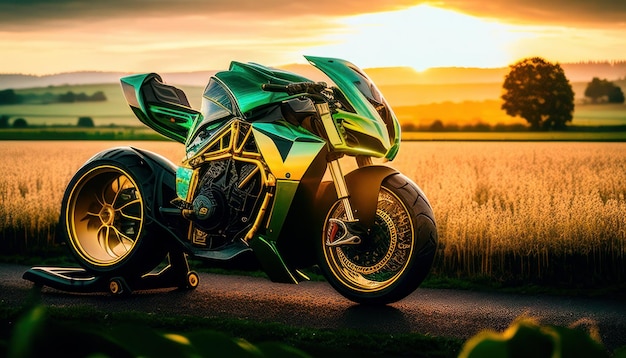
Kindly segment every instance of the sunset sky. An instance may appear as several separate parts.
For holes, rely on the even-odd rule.
[[[399,0],[322,0],[308,1],[282,0],[100,0],[0,0],[0,73],[21,73],[41,75],[84,70],[136,72],[167,72],[224,69],[231,60],[256,62],[272,66],[304,62],[303,54],[345,58],[362,67],[410,66],[418,70],[434,67],[504,67],[524,57],[539,56],[560,63],[596,60],[626,60],[626,0],[461,0],[439,1]]]

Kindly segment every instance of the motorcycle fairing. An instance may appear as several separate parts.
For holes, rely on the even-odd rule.
[[[261,90],[261,85],[266,83],[281,84],[288,84],[294,82],[313,82],[307,78],[290,72],[274,69],[257,64],[251,63],[244,63],[232,61],[229,70],[216,73],[215,77],[221,81],[228,89],[237,102],[239,110],[244,117],[249,117],[253,110],[273,103],[278,103],[291,97],[295,97],[284,93],[270,92]]]
[[[269,68],[256,64],[251,63],[247,64],[233,61],[230,66],[229,70],[216,73],[209,81],[204,91],[201,112],[202,116],[198,119],[189,132],[186,144],[188,158],[196,154],[200,148],[203,148],[212,131],[218,129],[226,122],[234,118],[241,118],[253,122],[261,121],[266,122],[271,122],[282,119],[280,108],[277,104],[293,97],[282,93],[267,92],[261,89],[262,84],[269,83],[278,83],[285,84],[293,82],[310,81],[304,77],[284,71]]]
[[[312,161],[317,155],[327,144],[324,140],[286,122],[282,122],[270,123],[252,123],[252,128],[256,143],[264,159],[274,176],[278,179],[300,180]]]
[[[296,97],[284,93],[261,91],[260,86],[265,83],[284,84],[295,82],[313,82],[305,77],[285,71],[270,68],[252,63],[242,63],[233,61],[228,71],[218,72],[206,87],[205,98],[211,101],[204,101],[202,106],[216,104],[210,108],[203,108],[203,114],[191,108],[183,92],[176,88],[163,83],[159,75],[153,73],[125,77],[121,80],[124,94],[132,110],[141,121],[159,133],[178,142],[186,143],[189,150],[199,145],[191,145],[198,133],[201,124],[206,125],[207,119],[213,121],[216,115],[224,121],[237,116],[245,118],[252,117],[255,110]],[[338,151],[353,155],[368,155],[393,159],[398,151],[400,138],[400,129],[397,119],[383,97],[372,82],[359,68],[344,60],[309,56],[305,56],[311,63],[327,75],[338,87],[349,104],[350,110],[337,109],[333,116],[339,131],[345,134],[346,140],[334,147]],[[217,98],[206,97],[209,93],[210,86],[218,81],[224,93]],[[228,99],[232,104],[226,107],[221,99]],[[213,122],[213,127],[218,128],[217,124]]]
[[[298,270],[290,269],[279,252],[279,250],[274,242],[266,239],[262,236],[256,236],[249,244],[258,259],[263,271],[267,273],[270,280],[274,282],[296,284],[302,281],[309,281],[308,277]]]
[[[200,116],[199,112],[191,108],[186,96],[183,91],[175,87],[164,84],[160,76],[154,73],[125,76],[121,80],[123,93],[130,107],[139,120],[160,134],[181,143],[185,143],[189,130]]]
[[[400,128],[399,123],[391,108],[375,85],[358,67],[351,63],[341,59],[310,56],[304,56],[309,62],[327,75],[339,88],[355,113],[340,109],[332,116],[340,121],[346,130],[361,134],[366,143],[361,142],[353,143],[348,142],[343,146],[336,147],[337,150],[356,155],[362,154],[385,158],[392,161],[398,152],[400,141]],[[360,150],[368,144],[374,144],[364,153],[355,153],[354,149]],[[381,139],[380,143],[373,143],[371,140],[378,137]],[[382,155],[377,153],[381,151],[380,146],[384,148]]]

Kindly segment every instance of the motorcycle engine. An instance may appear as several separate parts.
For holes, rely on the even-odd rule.
[[[192,242],[196,245],[207,247],[212,249],[220,247],[242,237],[253,223],[257,205],[262,191],[262,182],[256,164],[230,159],[209,162],[203,170],[192,204],[194,213]]]

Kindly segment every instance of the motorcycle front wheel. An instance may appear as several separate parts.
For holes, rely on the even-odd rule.
[[[386,178],[379,189],[377,208],[374,223],[367,233],[361,236],[361,242],[357,244],[331,245],[333,238],[341,234],[334,219],[346,220],[345,209],[339,200],[328,211],[318,252],[318,261],[325,276],[331,285],[343,296],[355,302],[363,304],[388,304],[402,299],[414,291],[422,282],[430,270],[435,254],[438,240],[435,219],[427,199],[419,187],[400,173]]]
[[[166,250],[158,236],[158,231],[153,219],[149,217],[151,202],[150,197],[154,191],[153,177],[150,172],[137,157],[127,156],[121,158],[97,160],[88,163],[78,171],[68,185],[63,200],[60,220],[69,248],[82,266],[89,271],[99,273],[119,273],[125,275],[136,275],[148,272],[161,262],[166,256]]]

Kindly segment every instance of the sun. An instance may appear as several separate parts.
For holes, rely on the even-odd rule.
[[[355,59],[363,67],[408,66],[420,71],[432,67],[449,67],[453,66],[472,67],[499,67],[508,65],[512,60],[509,49],[513,43],[525,35],[512,26],[424,4],[403,10],[368,14],[348,17],[339,19],[345,31],[329,39],[332,44],[317,48],[312,51],[334,54],[338,57]]]

